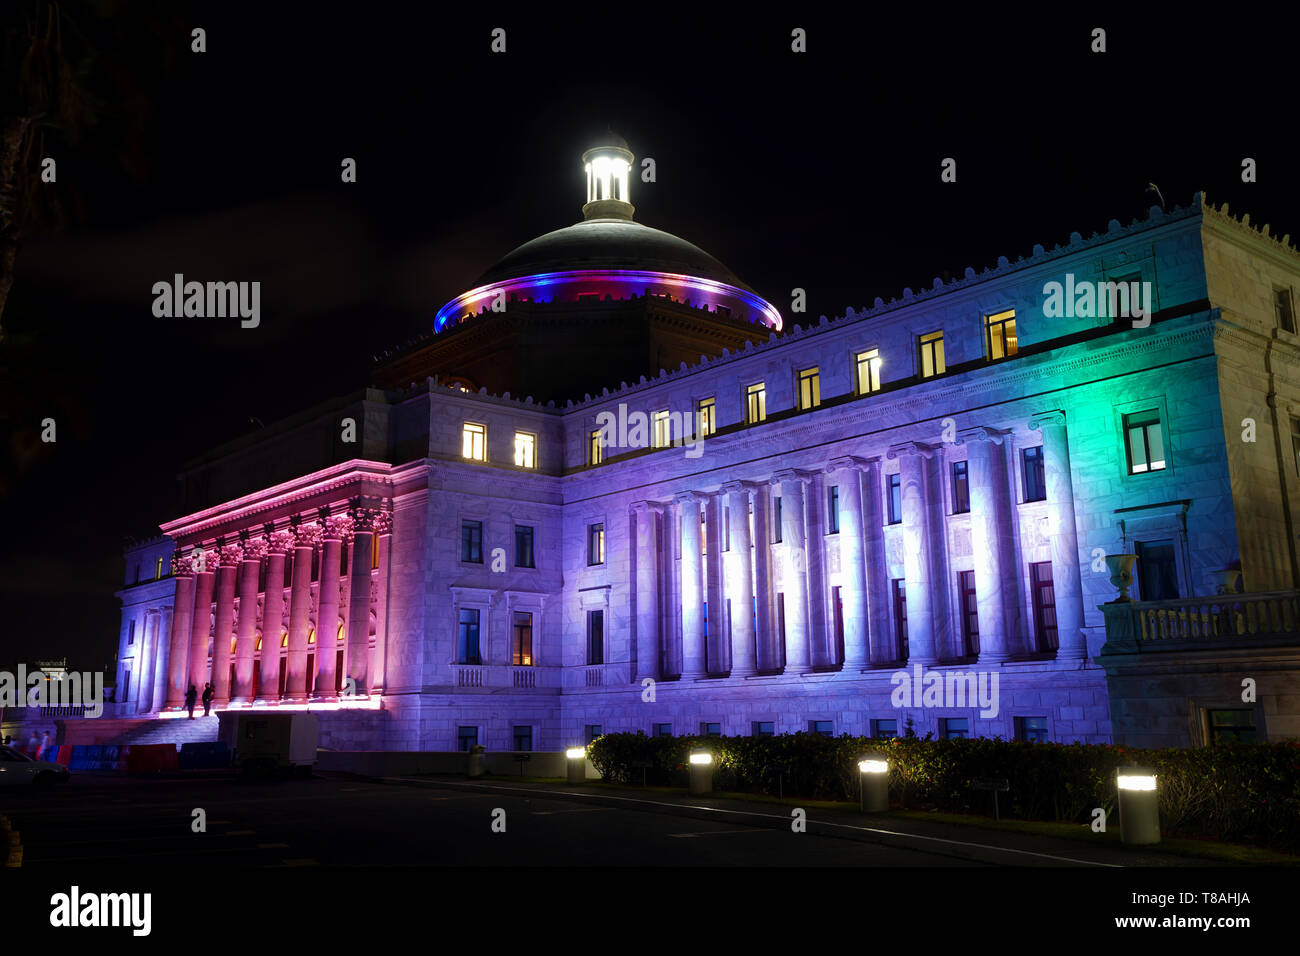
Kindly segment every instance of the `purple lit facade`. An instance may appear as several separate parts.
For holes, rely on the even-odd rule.
[[[1104,606],[1117,596],[1104,557],[1138,554],[1137,599],[1183,601],[1213,596],[1226,577],[1253,593],[1296,588],[1295,539],[1286,532],[1300,487],[1291,435],[1300,419],[1300,337],[1282,323],[1275,293],[1300,284],[1297,252],[1200,201],[1057,247],[836,317],[785,316],[697,248],[670,236],[639,247],[625,187],[602,194],[589,169],[587,220],[515,252],[436,315],[434,341],[495,320],[493,303],[522,323],[588,304],[617,316],[614,303],[667,296],[690,324],[690,309],[750,324],[743,343],[557,402],[483,393],[451,363],[402,388],[368,388],[223,448],[185,473],[189,500],[206,504],[161,526],[164,536],[127,553],[149,580],[126,587],[118,683],[129,690],[121,717],[176,712],[188,684],[214,681],[218,707],[306,706],[322,710],[322,747],[365,750],[560,749],[604,732],[749,734],[795,732],[993,736],[1088,742],[1178,742],[1132,726],[1139,689],[1116,694]],[[1069,275],[1079,282],[1149,282],[1151,321],[1047,313],[1044,287]],[[895,673],[997,674],[995,709],[897,701]],[[1255,715],[1262,735],[1285,736],[1300,729],[1285,700],[1298,691],[1294,668],[1263,692]],[[1192,695],[1202,712],[1234,707],[1232,667]],[[607,262],[563,254],[572,242],[599,244],[615,233],[632,236]],[[640,415],[646,437],[612,446],[601,423]],[[1259,440],[1239,442],[1242,419],[1254,419]],[[691,422],[685,442],[659,425]]]

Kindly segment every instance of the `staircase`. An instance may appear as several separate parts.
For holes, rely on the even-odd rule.
[[[172,743],[178,745],[194,742],[210,742],[218,740],[218,717],[214,714],[206,717],[197,716],[192,720],[184,718],[153,719],[141,724],[111,741],[112,745],[121,746]]]

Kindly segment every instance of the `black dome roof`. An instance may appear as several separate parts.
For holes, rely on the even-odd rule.
[[[677,274],[716,281],[750,292],[754,291],[718,260],[690,242],[663,231],[629,220],[604,218],[588,220],[542,235],[514,249],[480,277],[474,287],[544,273],[586,270],[634,269]]]

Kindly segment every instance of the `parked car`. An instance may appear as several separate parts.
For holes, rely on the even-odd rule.
[[[23,785],[39,787],[68,782],[70,775],[69,770],[56,762],[34,759],[12,748],[0,746],[0,786]]]

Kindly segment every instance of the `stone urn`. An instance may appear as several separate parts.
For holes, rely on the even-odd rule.
[[[1120,592],[1118,597],[1109,603],[1123,603],[1133,601],[1128,594],[1128,589],[1133,582],[1132,568],[1138,556],[1132,554],[1117,554],[1106,556],[1105,562],[1110,573],[1110,582]]]
[[[1241,574],[1240,569],[1225,569],[1212,572],[1211,577],[1216,589],[1216,595],[1233,594],[1237,593],[1237,587]]]

